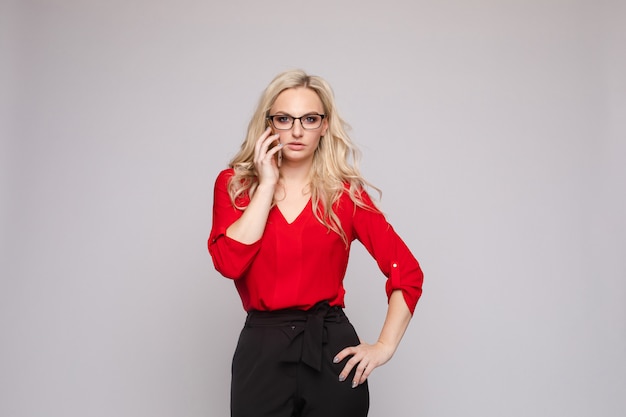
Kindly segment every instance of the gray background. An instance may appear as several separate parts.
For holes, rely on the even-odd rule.
[[[365,156],[361,168],[368,179],[384,190],[381,206],[421,262],[426,274],[425,292],[408,332],[394,359],[371,376],[372,416],[626,416],[626,318],[625,211],[626,10],[624,1],[492,0],[391,1],[281,1],[217,2],[188,0],[36,1],[3,0],[0,12],[2,221],[0,304],[0,415],[8,417],[81,416],[227,416],[230,359],[245,315],[232,283],[215,273],[206,249],[214,178],[238,148],[260,92],[276,73],[296,66],[325,77],[333,84],[340,108]],[[355,245],[347,282],[347,311],[364,339],[375,340],[385,312],[384,279],[360,245]]]

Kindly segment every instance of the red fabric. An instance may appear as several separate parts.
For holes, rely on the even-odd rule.
[[[215,184],[212,230],[208,242],[208,247],[216,269],[224,276],[234,280],[245,310],[309,309],[320,301],[328,300],[331,306],[338,305],[344,307],[344,288],[342,284],[348,263],[349,249],[337,233],[330,231],[315,218],[310,200],[303,212],[289,225],[276,205],[270,211],[264,233],[260,240],[250,245],[243,244],[226,236],[225,230],[244,213],[233,207],[227,190],[228,180],[233,174],[233,169],[226,169],[219,174]],[[334,209],[350,242],[357,238],[374,258],[383,274],[387,277],[386,290],[388,298],[393,290],[400,289],[412,314],[422,291],[423,274],[417,261],[380,211],[364,209],[355,205],[348,194],[344,192]],[[363,192],[364,202],[374,207],[368,195]]]

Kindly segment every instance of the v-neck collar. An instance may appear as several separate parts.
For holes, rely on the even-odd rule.
[[[275,205],[275,210],[287,225],[292,225],[298,222],[303,218],[306,217],[306,213],[310,212],[311,203],[311,199],[309,198],[306,205],[304,207],[296,217],[290,222],[288,221],[278,206],[279,205]]]

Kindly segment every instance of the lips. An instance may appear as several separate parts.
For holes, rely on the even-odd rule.
[[[291,142],[286,145],[288,149],[295,151],[303,150],[305,147],[305,145],[301,143]]]

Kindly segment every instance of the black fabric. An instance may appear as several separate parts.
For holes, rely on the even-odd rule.
[[[333,363],[334,356],[347,346],[357,345],[359,340],[353,327],[340,307],[331,307],[326,303],[320,303],[310,310],[283,310],[267,312],[254,311],[249,313],[233,357],[231,391],[231,417],[366,417],[369,409],[369,395],[367,382],[355,388],[351,387],[354,370],[345,382],[338,382],[338,376],[348,359],[337,364]]]

